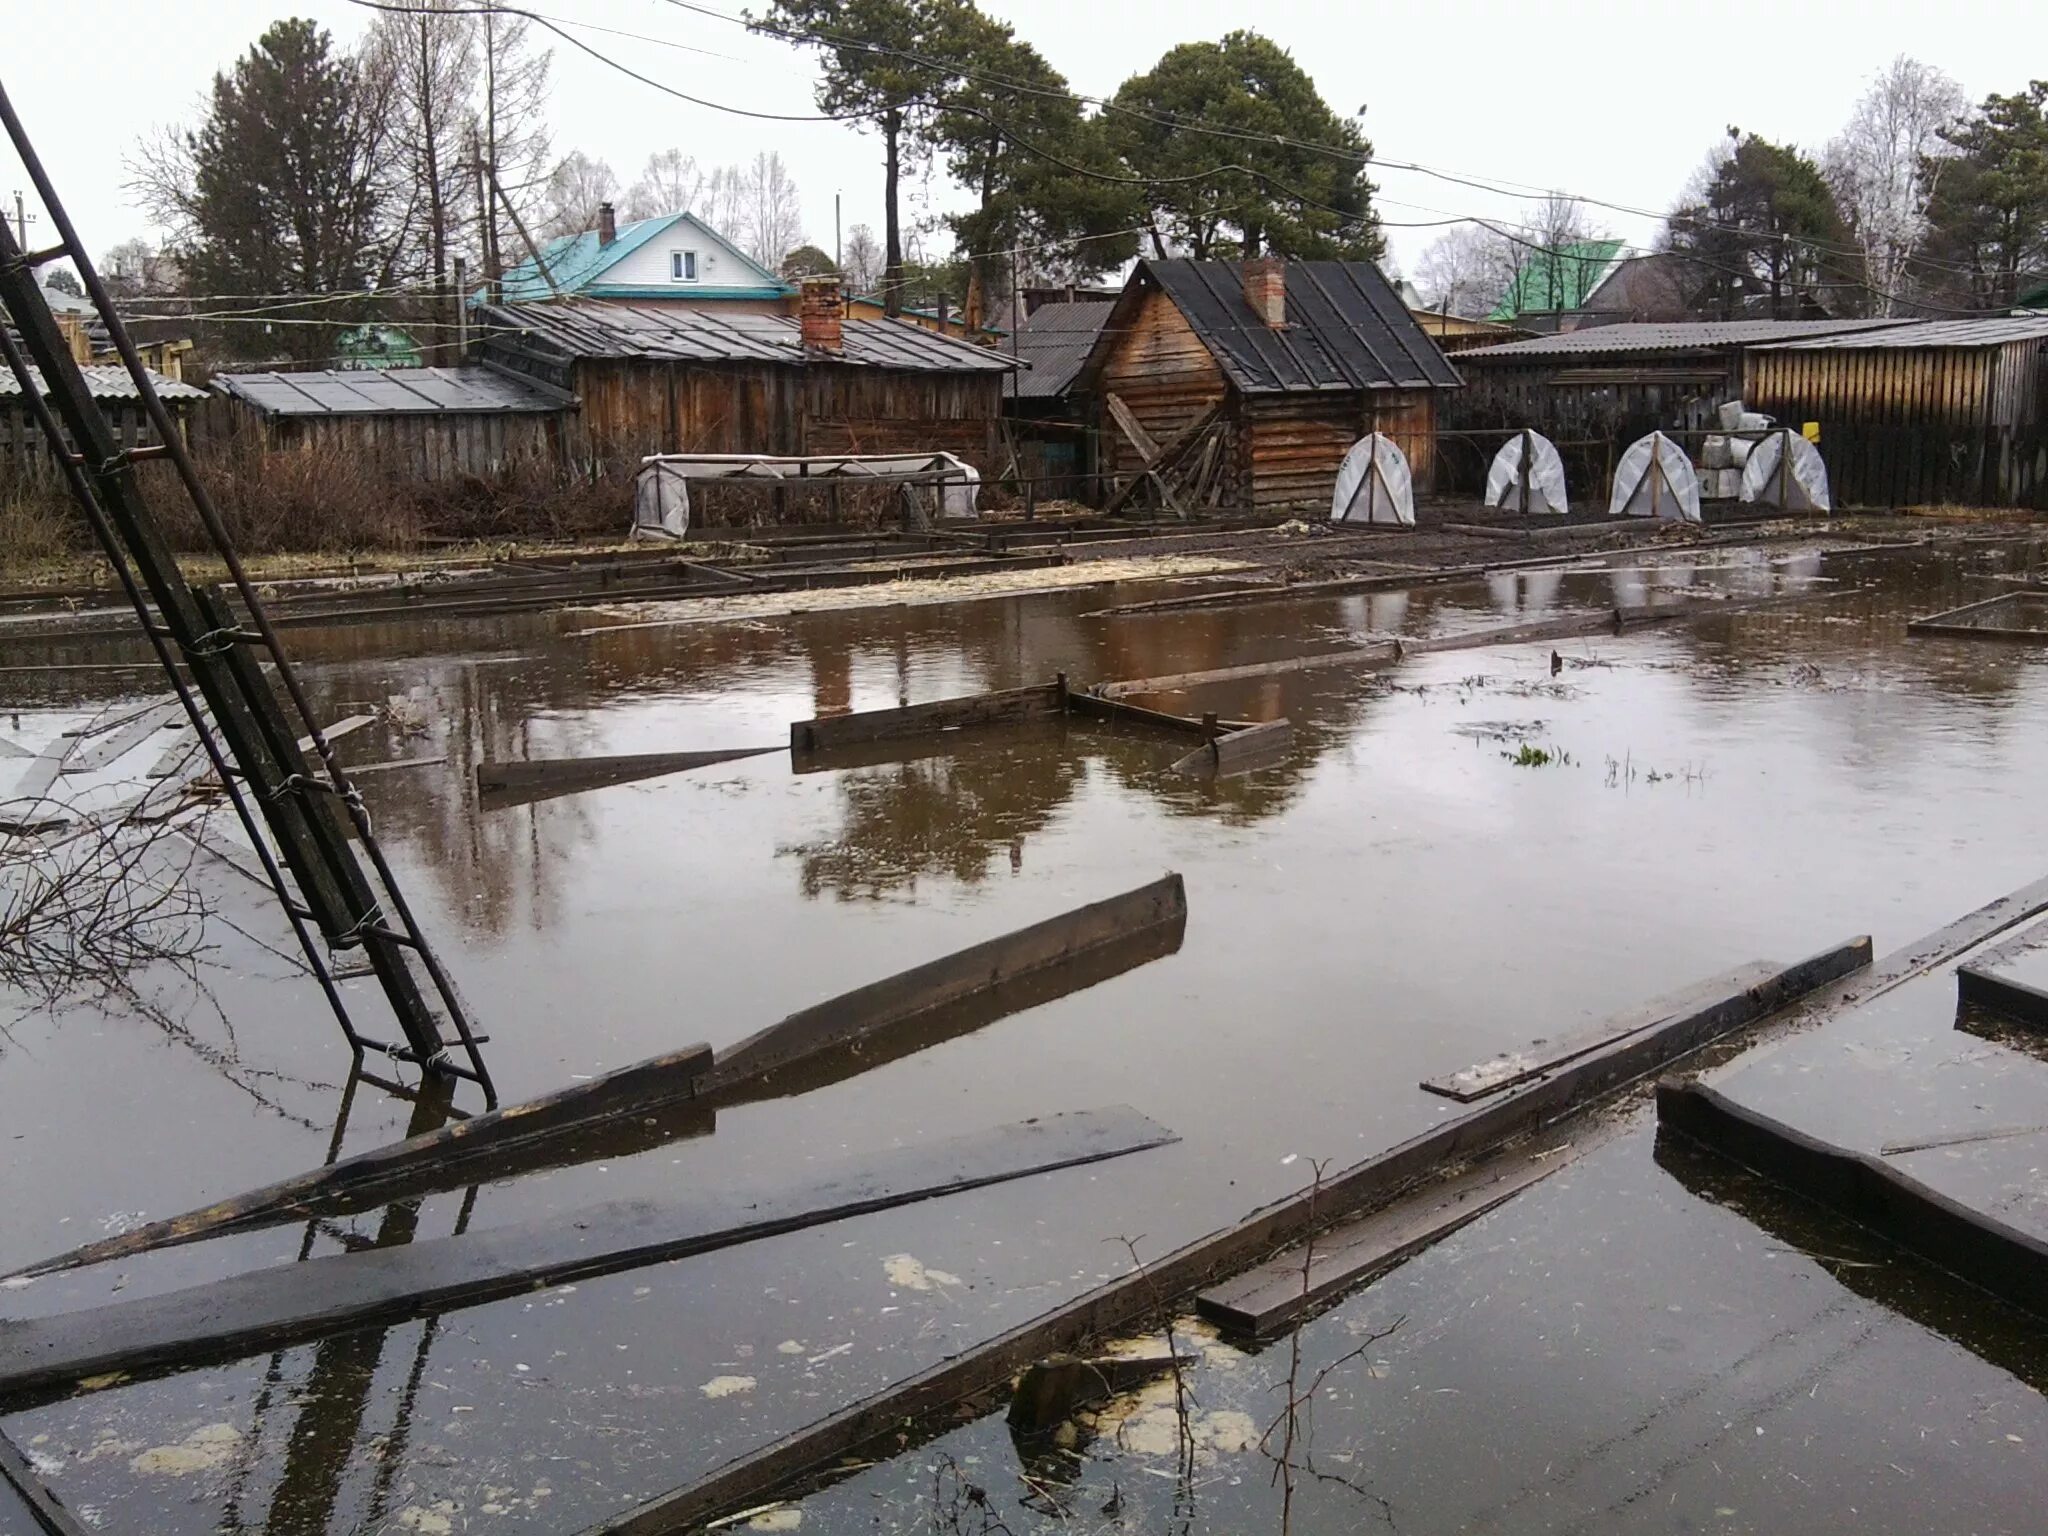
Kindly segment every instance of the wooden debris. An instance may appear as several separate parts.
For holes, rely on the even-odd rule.
[[[30,1536],[39,1532],[46,1536],[89,1536],[89,1530],[42,1480],[22,1452],[4,1433],[0,1433],[0,1531],[9,1536]]]
[[[695,1193],[670,1201],[621,1201],[583,1209],[571,1220],[538,1220],[405,1246],[332,1256],[258,1270],[169,1294],[46,1318],[0,1324],[0,1401],[63,1390],[94,1374],[202,1365],[519,1294],[543,1287],[712,1250],[879,1210],[1168,1144],[1174,1135],[1130,1108],[1114,1107],[1053,1116],[869,1155],[830,1177],[770,1194]]]
[[[1629,1011],[1593,1027],[1552,1040],[1539,1040],[1522,1050],[1503,1054],[1450,1075],[1424,1080],[1420,1085],[1425,1091],[1468,1103],[1501,1091],[1601,1047],[1719,998],[1735,995],[1769,977],[1778,967],[1774,961],[1759,960]]]
[[[1198,1313],[1232,1334],[1262,1339],[1287,1329],[1324,1302],[1400,1264],[1575,1160],[1576,1148],[1565,1146],[1488,1163],[1316,1237],[1310,1245],[1292,1247],[1252,1270],[1198,1294]]]
[[[1146,930],[1183,927],[1186,916],[1185,888],[1179,874],[1169,874],[1149,884],[973,946],[798,1012],[721,1052],[699,1086],[700,1093],[716,1094],[743,1082],[763,1079],[809,1056],[854,1042],[870,1040],[927,1014],[1035,973],[1070,964],[1092,949]]]
[[[501,808],[690,770],[783,750],[780,746],[483,763],[475,767],[475,782],[486,809]]]
[[[1999,973],[1993,967],[1992,957],[1986,956],[1959,967],[1957,972],[1958,998],[1961,1004],[1986,1008],[2011,1021],[2036,1029],[2048,1029],[2048,992]]]
[[[1869,940],[1861,937],[1800,961],[1747,993],[1751,1008],[1732,1021],[1719,1012],[1639,1034],[1572,1062],[1552,1076],[1526,1084],[1254,1213],[1249,1217],[939,1363],[668,1493],[588,1529],[584,1536],[656,1536],[693,1530],[878,1438],[899,1447],[905,1422],[999,1386],[1032,1362],[1157,1315],[1160,1308],[1327,1225],[1379,1204],[1454,1162],[1466,1161],[1653,1072],[1729,1033],[1870,964]]]
[[[361,729],[378,723],[379,716],[368,714],[360,714],[347,717],[323,728],[322,734],[329,745]],[[297,740],[297,750],[303,754],[312,752],[314,748],[313,736],[309,734]]]
[[[712,1064],[710,1047],[697,1043],[518,1104],[509,1105],[246,1192],[217,1203],[97,1241],[22,1269],[21,1275],[39,1275],[228,1233],[301,1218],[312,1212],[373,1204],[397,1191],[418,1193],[420,1173],[431,1171],[437,1187],[459,1187],[475,1159],[582,1128],[607,1117],[639,1113],[691,1095],[695,1082]]]
[[[1173,766],[1175,771],[1211,777],[1226,777],[1270,765],[1291,746],[1291,723],[1284,718],[1218,734],[1202,747],[1178,760]]]
[[[1996,622],[2003,615],[2028,613],[2048,616],[2048,589],[2036,587],[2004,593],[1942,612],[1909,620],[1906,631],[1910,635],[2039,643],[2048,642],[2048,629]]]
[[[1058,715],[1064,712],[1063,690],[1057,682],[902,707],[823,717],[791,724],[790,747],[793,754],[817,753],[844,746],[923,736],[959,728]]]
[[[1820,1140],[1737,1101],[1715,1088],[1697,1082],[1659,1084],[1656,1095],[1659,1123],[1739,1163],[1793,1193],[1825,1207],[1915,1253],[1932,1264],[2028,1310],[2048,1316],[2048,1241],[1940,1192],[1874,1156]]]
[[[1088,1359],[1060,1353],[1026,1367],[1012,1395],[1006,1419],[1009,1426],[1023,1436],[1041,1436],[1072,1417],[1076,1412],[1137,1388],[1163,1374],[1200,1363],[1200,1354],[1163,1351],[1141,1355],[1099,1355]]]

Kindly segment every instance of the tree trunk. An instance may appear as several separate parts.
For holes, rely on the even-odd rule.
[[[884,115],[883,126],[885,142],[885,251],[884,302],[885,316],[898,317],[902,311],[903,258],[899,212],[900,151],[902,120],[900,110],[892,109]]]
[[[434,96],[434,77],[430,52],[428,20],[423,14],[420,19],[420,123],[422,138],[423,166],[429,213],[429,235],[434,284],[434,308],[437,319],[449,323],[449,329],[442,332],[444,337],[452,333],[453,314],[446,311],[447,239],[445,211],[440,183]],[[429,356],[436,356],[435,345],[429,345]]]

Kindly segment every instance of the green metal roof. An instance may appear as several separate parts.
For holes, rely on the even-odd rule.
[[[1525,250],[1509,289],[1487,318],[1497,321],[1511,321],[1524,314],[1579,309],[1609,271],[1625,247],[1620,239],[1571,242],[1554,248]]]

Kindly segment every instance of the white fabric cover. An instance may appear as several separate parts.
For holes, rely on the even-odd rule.
[[[1521,508],[1521,477],[1525,442],[1531,459],[1528,490],[1528,513],[1566,516],[1568,507],[1564,468],[1556,446],[1543,434],[1524,430],[1509,438],[1494,458],[1488,474],[1484,498],[1486,506],[1518,513]]]
[[[1609,516],[1654,517],[1665,521],[1701,522],[1699,484],[1690,459],[1677,443],[1660,432],[1653,432],[1628,447],[1617,464]]]
[[[925,454],[776,456],[762,455],[655,455],[644,458],[636,481],[632,536],[683,539],[689,523],[688,482],[696,480],[733,479],[760,480],[879,480],[938,485],[944,518],[977,518],[980,477],[976,468],[950,453]]]
[[[1385,434],[1375,433],[1355,443],[1338,468],[1330,521],[1337,523],[1413,526],[1415,519],[1410,468],[1402,451]]]
[[[1831,513],[1831,498],[1826,469],[1818,448],[1801,434],[1784,429],[1756,443],[1743,469],[1740,493],[1741,501],[1777,506],[1781,492],[1779,471],[1781,460],[1789,443],[1791,458],[1783,489],[1785,511]]]

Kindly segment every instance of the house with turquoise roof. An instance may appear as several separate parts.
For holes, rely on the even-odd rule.
[[[555,239],[541,247],[539,264],[530,258],[509,269],[502,280],[502,300],[509,303],[539,302],[555,298],[625,302],[644,307],[710,309],[732,312],[782,313],[790,309],[798,291],[694,215],[683,211],[616,226],[610,204],[601,207],[597,228]]]

